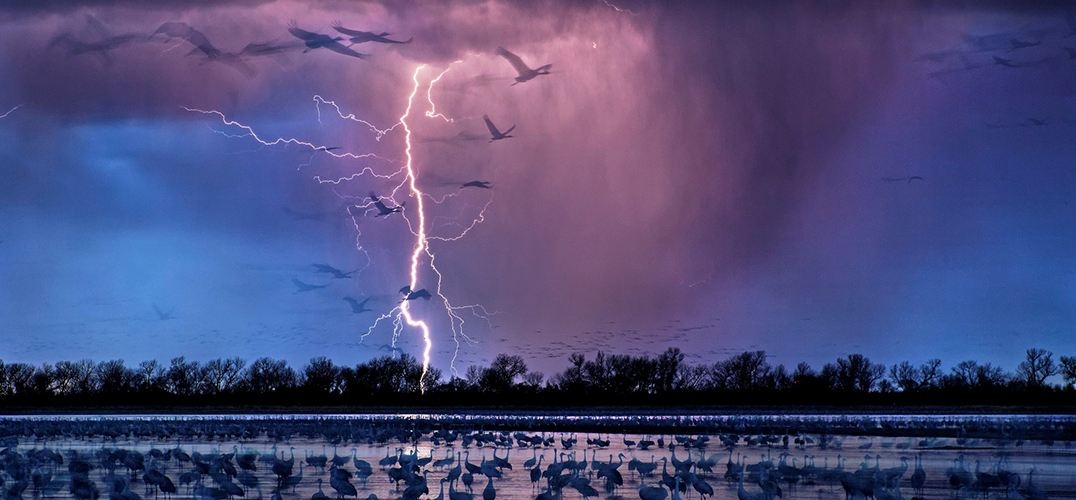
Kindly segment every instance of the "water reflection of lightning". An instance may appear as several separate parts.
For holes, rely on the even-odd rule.
[[[414,69],[411,78],[413,86],[408,96],[406,108],[396,123],[386,128],[381,128],[350,113],[344,113],[336,102],[314,95],[319,124],[321,122],[321,105],[331,106],[340,118],[362,124],[373,133],[378,141],[398,127],[402,128],[404,135],[404,156],[401,167],[392,171],[382,171],[366,165],[358,172],[343,177],[327,178],[318,175],[312,176],[315,182],[328,185],[336,196],[347,201],[346,208],[355,230],[355,248],[366,256],[368,266],[371,258],[361,243],[362,236],[357,209],[364,215],[375,209],[373,199],[342,194],[336,191],[337,187],[366,176],[395,181],[391,191],[381,197],[399,205],[395,198],[400,190],[406,190],[415,203],[414,208],[400,213],[415,238],[408,265],[409,285],[410,290],[418,290],[424,255],[428,262],[429,269],[436,277],[435,293],[445,309],[455,345],[450,367],[454,376],[459,376],[455,364],[463,342],[476,343],[464,330],[464,311],[489,323],[489,317],[494,314],[479,304],[455,305],[450,301],[443,288],[444,276],[436,264],[436,255],[430,247],[430,241],[452,242],[461,239],[471,230],[485,220],[485,212],[492,202],[492,194],[480,211],[467,225],[457,224],[462,230],[451,235],[431,235],[426,212],[426,200],[439,205],[457,193],[436,198],[420,189],[413,155],[412,128],[408,121],[412,114],[421,84],[419,78],[426,65],[420,65]],[[360,338],[362,344],[382,323],[388,321],[392,324],[392,347],[395,348],[405,326],[418,329],[423,338],[422,373],[419,386],[424,390],[433,346],[431,327],[426,321],[416,316],[412,300],[402,300],[386,313],[379,315]],[[332,157],[395,162],[372,153],[358,154],[348,152],[338,153],[327,147],[305,140],[291,137],[263,138],[251,127],[229,118],[220,111],[183,107],[186,111],[215,116],[226,126],[240,129],[243,134],[232,134],[213,129],[216,133],[230,137],[250,137],[264,146],[289,145],[309,148],[312,155],[324,153]],[[428,82],[426,97],[429,108],[424,115],[429,118],[439,118],[449,123],[455,120],[437,111],[433,96],[434,86],[452,69],[451,64]]]

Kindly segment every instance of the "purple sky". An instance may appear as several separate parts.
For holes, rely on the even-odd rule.
[[[969,357],[1014,368],[1026,346],[1076,353],[1076,225],[1072,224],[1076,147],[1076,63],[1062,47],[1076,47],[1072,14],[1057,10],[924,8],[915,3],[846,7],[801,4],[625,3],[621,13],[602,2],[313,3],[244,1],[201,3],[69,1],[43,8],[26,1],[0,6],[0,114],[20,104],[0,126],[0,360],[38,362],[77,358],[282,357],[298,365],[319,354],[349,364],[378,354],[393,332],[387,321],[359,345],[375,315],[353,315],[342,297],[373,297],[375,313],[389,311],[406,276],[412,237],[402,217],[348,217],[343,208],[373,190],[386,194],[401,181],[364,175],[338,184],[318,183],[370,170],[387,175],[404,165],[403,126],[378,139],[368,128],[314,102],[315,94],[384,129],[403,115],[416,66],[426,64],[408,124],[413,131],[413,166],[422,190],[441,203],[426,202],[432,236],[452,236],[481,214],[483,220],[460,241],[431,241],[447,296],[456,304],[480,304],[497,313],[487,322],[461,311],[474,344],[463,344],[456,367],[487,361],[498,352],[520,352],[537,369],[560,370],[569,351],[657,352],[672,344],[707,363],[744,349],[766,349],[777,363],[822,363],[854,351],[887,363],[941,357],[949,366]],[[362,61],[321,48],[242,59],[250,75],[227,63],[205,60],[184,41],[132,39],[103,55],[77,52],[57,39],[94,43],[125,34],[149,35],[166,21],[185,21],[225,53],[237,53],[250,43],[295,43],[287,25],[333,35],[332,22],[415,41],[405,45],[361,43]],[[219,110],[266,138],[293,137],[353,154],[375,153],[384,159],[339,159],[298,146],[265,146],[215,118],[182,107]],[[434,364],[447,370],[455,346],[443,309],[433,301],[415,303],[415,313],[433,325]],[[500,45],[514,51],[533,67],[551,62],[553,73],[512,87],[513,68],[494,51]],[[368,264],[359,244],[370,254],[369,266],[351,280],[332,280],[314,271],[313,262],[350,270]],[[429,80],[448,67],[431,96],[451,122],[424,116]],[[487,144],[483,113],[503,128],[516,124],[512,139]],[[418,353],[420,338],[409,328],[399,338],[402,349]],[[456,188],[474,178],[493,181],[492,191]],[[292,278],[329,287],[297,293]],[[419,286],[437,286],[424,259]],[[159,320],[154,305],[175,317]]]

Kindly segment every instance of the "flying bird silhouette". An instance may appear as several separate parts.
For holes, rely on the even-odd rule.
[[[1004,66],[1006,67],[1015,68],[1019,67],[1012,60],[995,56],[993,56],[994,64]]]
[[[518,76],[515,79],[514,85],[528,81],[540,75],[549,75],[552,64],[546,64],[535,69],[528,67],[519,56],[502,47],[497,47],[497,54],[505,58],[513,67],[517,72]]]
[[[167,312],[162,311],[157,305],[158,304],[153,304],[153,308],[159,320],[169,320],[174,319],[173,312],[174,314],[174,309]]]
[[[398,291],[404,296],[402,300],[413,300],[418,298],[422,298],[426,300],[431,300],[432,296],[425,288],[414,291],[411,290],[410,286],[404,286]]]
[[[239,54],[245,56],[264,56],[277,55],[290,50],[296,50],[301,46],[296,42],[281,43],[269,42],[264,42],[262,43],[250,43],[243,48]]]
[[[293,22],[288,29],[289,33],[303,41],[306,47],[303,52],[307,52],[312,49],[323,48],[345,55],[357,58],[361,58],[368,57],[368,54],[360,53],[340,43],[343,37],[333,37],[323,34],[306,31],[299,28]]]
[[[224,63],[249,77],[253,76],[256,72],[237,55],[230,53],[224,52],[215,47],[203,33],[183,22],[173,21],[164,23],[148,37],[152,39],[161,34],[168,40],[179,39],[185,40],[195,48],[188,54],[196,54],[200,52],[208,61]]]
[[[510,133],[515,128],[515,124],[514,124],[506,130],[502,132],[496,127],[487,115],[483,115],[483,119],[491,135],[489,142],[491,142],[508,138],[513,137]]]
[[[904,177],[884,177],[881,179],[885,182],[906,182],[910,184],[913,180],[919,180],[923,182],[924,178],[920,176],[906,176]]]
[[[391,34],[387,32],[376,33],[349,29],[342,26],[340,22],[335,22],[332,27],[338,32],[350,37],[348,40],[353,44],[363,43],[372,41],[374,42],[392,44],[406,44],[412,41],[413,37],[403,41],[385,38]]]
[[[478,180],[474,180],[461,184],[460,189],[468,187],[474,187],[478,188],[491,189],[491,185],[490,181]]]
[[[330,265],[324,264],[311,264],[315,268],[317,272],[332,274],[334,279],[350,279],[354,273],[358,271],[357,269],[349,272],[345,272]]]
[[[347,302],[351,306],[352,314],[359,314],[372,311],[373,310],[365,307],[365,306],[371,299],[369,297],[360,302],[355,299],[351,297],[344,297],[343,300]]]
[[[386,206],[374,192],[370,192],[369,195],[379,213],[374,216],[376,217],[387,216],[395,213],[402,212],[404,203],[391,208]]]
[[[1041,41],[1028,42],[1013,38],[1009,40],[1010,45],[1011,47],[1009,51],[1010,52],[1021,49],[1026,48],[1032,47],[1040,45],[1043,42]]]
[[[115,35],[103,24],[92,15],[86,14],[87,23],[96,36],[94,41],[83,41],[67,33],[60,34],[49,40],[48,48],[62,47],[71,55],[93,54],[100,58],[104,64],[108,65],[112,63],[111,51],[123,45],[137,41],[141,41],[146,38],[144,34],[132,33]]]
[[[296,293],[302,292],[306,292],[322,288],[326,288],[328,285],[314,285],[303,282],[295,278],[291,278],[293,283],[297,289]]]

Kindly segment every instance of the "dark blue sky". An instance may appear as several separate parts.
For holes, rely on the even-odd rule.
[[[657,352],[676,344],[698,361],[714,361],[742,349],[766,349],[778,363],[822,363],[855,351],[882,362],[979,359],[1013,369],[1028,346],[1076,354],[1076,209],[1076,62],[1063,47],[1076,48],[1072,13],[1056,10],[924,8],[913,3],[866,7],[629,4],[633,13],[618,12],[601,2],[398,4],[220,2],[211,7],[95,1],[58,3],[46,9],[24,1],[0,7],[0,115],[0,128],[0,360],[39,362],[79,358],[282,357],[298,365],[319,354],[349,364],[379,354],[393,333],[388,321],[358,345],[376,314],[352,314],[342,297],[368,298],[378,314],[394,307],[414,240],[400,214],[378,219],[345,210],[372,190],[387,194],[404,179],[363,176],[332,184],[367,168],[386,176],[404,167],[405,128],[397,127],[383,137],[315,102],[315,94],[384,129],[404,115],[416,66],[426,64],[409,119],[417,183],[425,193],[431,236],[452,237],[482,214],[481,222],[460,241],[431,240],[446,295],[456,304],[482,304],[496,313],[487,321],[459,311],[475,344],[462,344],[458,368],[513,351],[547,372],[562,369],[568,351]],[[410,45],[360,44],[363,61],[322,49],[243,58],[236,64],[206,59],[184,40],[141,39],[166,21],[184,21],[229,54],[253,42],[293,43],[287,24],[330,35],[334,19],[357,29],[390,32]],[[300,145],[264,146],[211,115],[188,112],[183,107],[217,110],[254,128],[262,138],[293,137],[343,153],[375,153],[382,158],[339,159]],[[433,326],[433,363],[447,370],[455,345],[440,301],[415,302],[415,314]],[[513,68],[494,51],[503,44],[533,66],[552,62],[554,73],[512,87]],[[512,139],[487,144],[483,113],[505,128],[516,123]],[[425,116],[430,79],[449,68],[430,94],[451,122]],[[126,34],[140,34],[106,52],[78,51],[88,45]],[[362,273],[336,281],[314,271],[314,262]],[[401,348],[419,354],[422,341],[414,329],[403,329]],[[405,187],[395,195],[413,219],[418,206]],[[423,258],[418,285],[435,289],[436,278]],[[474,178],[493,181],[492,191],[456,188]],[[292,279],[328,287],[298,293]],[[160,320],[153,305],[175,316]]]

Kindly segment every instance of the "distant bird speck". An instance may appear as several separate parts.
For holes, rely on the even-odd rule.
[[[882,180],[887,183],[898,182],[903,182],[910,183],[915,180],[924,181],[924,179],[922,176],[914,175],[915,176],[893,177],[883,177]]]
[[[174,314],[174,309],[167,312],[161,310],[157,305],[158,304],[153,304],[153,308],[159,320],[161,321],[174,319],[173,312]]]
[[[472,187],[488,189],[492,188],[490,181],[478,180],[474,180],[461,184],[460,189],[468,187]]]
[[[1028,48],[1040,45],[1043,42],[1039,41],[1034,41],[1030,42],[1017,39],[1010,39],[1009,41],[1011,47],[1009,51],[1010,52],[1021,49]]]

